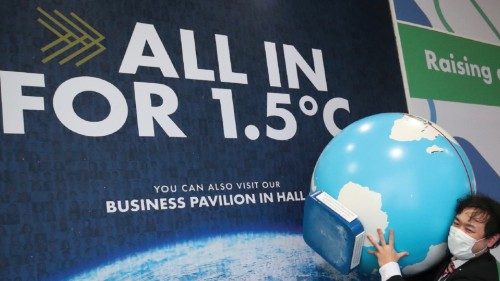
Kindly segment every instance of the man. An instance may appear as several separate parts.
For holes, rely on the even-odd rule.
[[[496,247],[500,242],[500,204],[491,198],[479,195],[471,195],[458,200],[455,219],[450,227],[448,239],[448,248],[451,254],[437,266],[421,274],[403,279],[397,262],[410,253],[404,252],[396,252],[394,245],[394,231],[390,230],[388,243],[385,239],[381,229],[377,230],[380,243],[376,243],[374,236],[368,235],[369,240],[376,249],[369,252],[377,257],[382,281],[418,280],[423,281],[464,281],[468,280],[495,281],[500,280],[495,257],[490,254],[489,249]]]

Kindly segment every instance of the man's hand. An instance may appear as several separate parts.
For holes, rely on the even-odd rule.
[[[374,255],[377,257],[378,263],[380,267],[390,262],[398,262],[401,258],[409,255],[409,252],[401,252],[399,253],[395,251],[394,246],[394,231],[390,230],[388,243],[386,243],[385,238],[383,234],[381,229],[377,229],[378,234],[380,243],[377,243],[374,239],[372,235],[368,234],[367,238],[375,248],[375,251],[371,250],[368,251],[369,253]]]

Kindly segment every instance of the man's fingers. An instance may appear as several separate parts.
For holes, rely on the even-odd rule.
[[[409,253],[407,252],[401,252],[397,254],[398,260],[401,258],[406,257],[404,256],[409,256]]]
[[[381,229],[379,228],[378,227],[377,231],[379,238],[380,244],[383,246],[387,245],[386,244],[385,238]]]
[[[368,234],[367,237],[371,244],[377,249],[380,247],[377,242],[376,242],[371,234]]]
[[[389,245],[394,245],[394,231],[391,229],[389,233],[389,239],[388,241]]]

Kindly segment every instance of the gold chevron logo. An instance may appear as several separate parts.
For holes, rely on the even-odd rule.
[[[62,65],[74,59],[80,59],[74,64],[78,67],[98,55],[106,49],[100,42],[106,38],[104,36],[73,12],[70,13],[72,20],[58,11],[54,9],[54,17],[40,7],[36,9],[44,16],[36,20],[58,38],[42,47],[41,50],[47,56],[41,60],[44,64],[56,58],[59,58],[59,64]]]

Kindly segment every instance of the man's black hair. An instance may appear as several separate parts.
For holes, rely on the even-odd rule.
[[[500,204],[492,198],[482,195],[477,194],[475,195],[469,195],[457,200],[457,205],[455,210],[456,214],[460,214],[464,209],[469,208],[474,208],[477,210],[473,214],[471,218],[476,219],[482,222],[485,222],[485,238],[490,238],[496,234],[500,234]],[[497,246],[500,242],[500,238],[493,246],[493,248]]]

